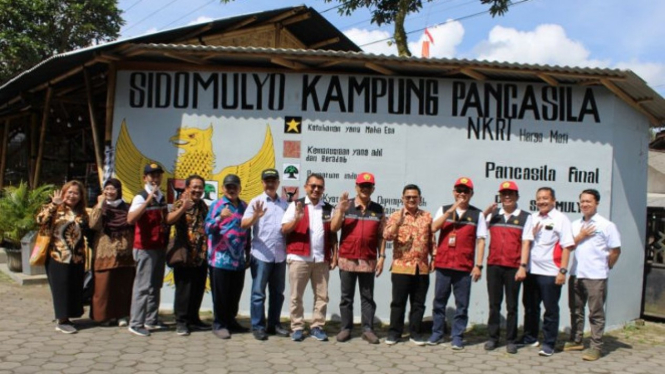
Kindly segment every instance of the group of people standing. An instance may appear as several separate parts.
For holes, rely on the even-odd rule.
[[[502,182],[499,188],[501,206],[493,204],[483,211],[469,204],[474,193],[473,181],[463,176],[453,184],[453,203],[439,208],[434,216],[420,208],[422,194],[418,185],[408,184],[402,190],[402,208],[387,217],[382,207],[371,199],[375,186],[375,175],[363,172],[356,178],[354,198],[344,191],[336,207],[324,201],[325,179],[321,174],[310,174],[304,184],[305,196],[290,203],[279,196],[279,172],[273,168],[262,171],[263,193],[246,203],[239,198],[242,183],[237,175],[229,174],[223,179],[222,196],[208,207],[202,199],[205,181],[195,174],[186,179],[185,190],[169,212],[160,187],[163,171],[158,164],[147,164],[144,170],[145,189],[135,196],[130,206],[122,201],[120,182],[110,178],[90,216],[85,212],[83,187],[76,181],[67,183],[38,214],[38,223],[52,227],[53,238],[46,268],[53,295],[58,330],[69,334],[77,331],[70,319],[83,315],[81,296],[84,264],[83,232],[87,225],[97,232],[93,242],[95,286],[91,315],[97,321],[116,320],[138,336],[149,336],[151,330],[166,328],[158,318],[159,297],[164,275],[167,246],[183,246],[187,251],[174,266],[176,334],[189,335],[192,330],[211,330],[218,338],[229,339],[233,333],[250,331],[236,320],[247,267],[252,275],[250,315],[252,336],[265,341],[271,334],[299,341],[305,340],[303,294],[310,283],[315,298],[308,336],[320,341],[329,340],[325,330],[330,272],[339,266],[341,288],[340,312],[341,326],[335,340],[345,342],[352,338],[354,297],[357,283],[361,302],[361,338],[374,345],[380,342],[374,328],[374,279],[383,273],[387,242],[392,242],[390,325],[385,343],[392,346],[401,340],[405,326],[406,304],[410,302],[408,337],[415,345],[436,345],[444,341],[447,303],[452,293],[456,301],[450,336],[452,350],[463,350],[472,282],[478,281],[484,272],[486,239],[489,243],[486,273],[489,299],[488,340],[483,347],[489,351],[499,347],[501,306],[506,299],[506,352],[515,354],[520,345],[540,346],[539,355],[552,356],[559,329],[559,298],[568,272],[572,333],[563,350],[583,350],[584,306],[590,306],[591,344],[582,357],[589,361],[601,357],[607,277],[620,255],[620,239],[616,226],[596,213],[601,195],[595,190],[585,190],[579,195],[583,217],[572,223],[555,208],[555,191],[547,186],[536,191],[537,212],[530,214],[518,208],[519,191],[515,181]],[[432,334],[426,335],[422,325],[431,272],[435,273]],[[212,327],[200,321],[199,313],[208,275],[212,292],[214,321]],[[290,329],[280,323],[287,272],[290,285]],[[524,336],[517,338],[518,296],[523,282]],[[538,341],[541,303],[545,307],[542,343]],[[169,225],[176,227],[169,244]]]

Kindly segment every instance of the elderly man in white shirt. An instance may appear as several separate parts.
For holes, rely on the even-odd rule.
[[[571,332],[570,341],[565,344],[564,351],[580,351],[584,349],[583,340],[585,307],[588,303],[591,332],[590,348],[583,353],[582,358],[587,361],[594,361],[602,357],[602,340],[605,324],[605,312],[604,308],[607,292],[607,281],[610,269],[616,264],[620,255],[621,247],[620,235],[615,224],[596,213],[600,198],[599,192],[594,189],[586,189],[580,195],[580,207],[584,217],[573,222],[572,227],[576,245],[569,283],[569,305],[571,316]]]

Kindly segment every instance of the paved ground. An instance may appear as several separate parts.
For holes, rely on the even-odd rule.
[[[483,337],[481,332],[468,333],[466,350],[454,353],[448,344],[432,347],[418,347],[406,341],[393,346],[367,344],[358,337],[347,343],[319,342],[310,338],[298,344],[286,338],[271,337],[269,341],[261,342],[254,340],[251,334],[238,334],[226,341],[219,340],[209,332],[197,332],[188,337],[178,337],[173,330],[155,333],[149,339],[131,335],[125,328],[96,326],[85,320],[80,321],[83,327],[77,335],[67,335],[54,331],[50,293],[47,286],[19,286],[11,283],[5,275],[0,273],[0,374],[11,373],[223,373],[250,372],[255,374],[268,373],[400,373],[404,372],[435,373],[447,372],[476,373],[496,372],[501,373],[615,373],[619,372],[640,373],[658,373],[665,364],[665,325],[649,323],[644,327],[632,327],[612,333],[607,340],[605,357],[594,363],[582,362],[580,353],[558,352],[550,358],[538,357],[536,348],[524,348],[516,355],[508,355],[503,347],[490,353],[483,351]],[[331,338],[337,330],[331,326],[327,330]]]

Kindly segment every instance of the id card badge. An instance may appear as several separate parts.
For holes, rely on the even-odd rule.
[[[456,244],[456,233],[454,232],[449,235],[448,243],[448,247],[451,248],[455,248]]]

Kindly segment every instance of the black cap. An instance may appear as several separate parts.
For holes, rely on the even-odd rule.
[[[262,173],[262,180],[264,180],[272,178],[279,179],[279,174],[277,170],[272,168],[268,169],[265,169]]]
[[[144,175],[149,174],[155,172],[164,173],[164,171],[160,165],[156,163],[152,162],[152,163],[147,164],[144,169]]]
[[[229,174],[224,178],[223,183],[224,186],[231,185],[235,185],[239,187],[241,184],[240,178],[237,175],[233,174]]]

